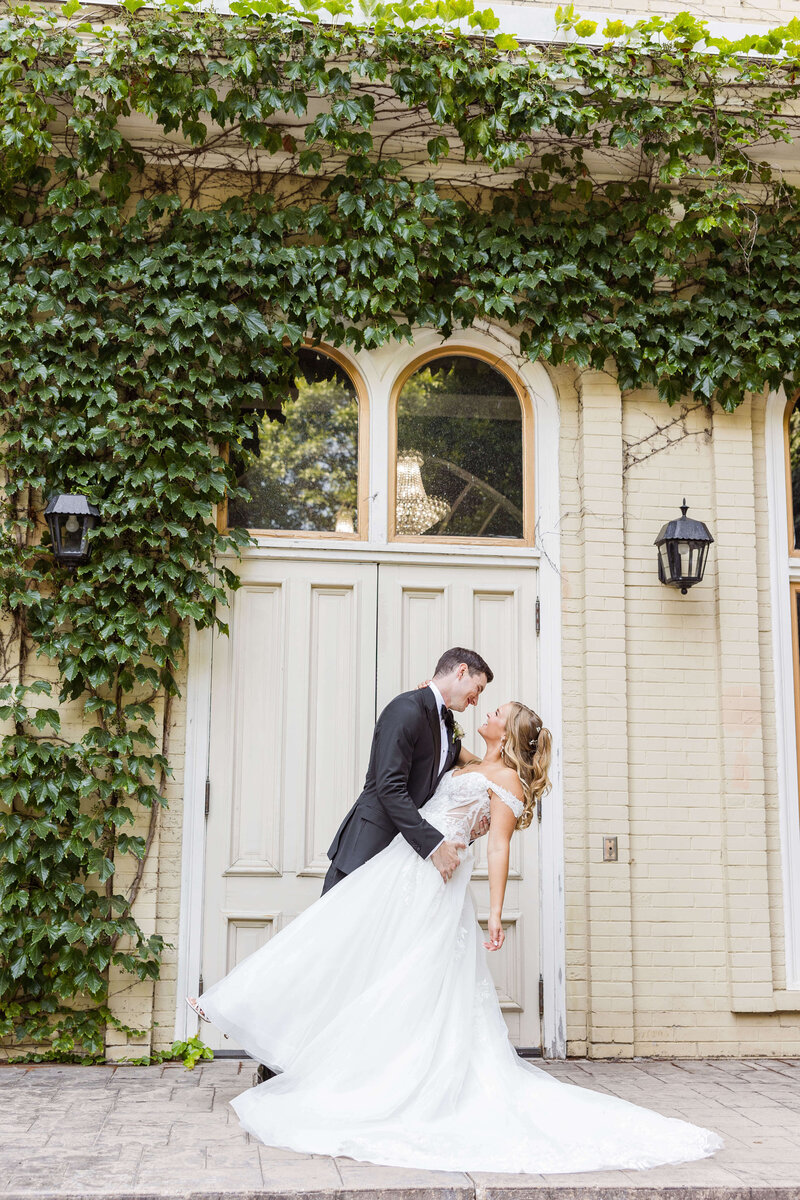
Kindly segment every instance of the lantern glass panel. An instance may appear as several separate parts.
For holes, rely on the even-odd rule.
[[[397,404],[397,531],[435,536],[480,539],[523,537],[523,459],[522,410],[518,394],[506,376],[481,359],[465,355],[441,355],[422,365],[404,384]],[[438,511],[414,524],[414,497],[421,513],[438,503]]]
[[[359,402],[354,384],[344,369],[330,357],[315,350],[300,349],[294,382],[282,406],[284,421],[273,420],[267,412],[258,419],[254,451],[250,444],[231,447],[231,458],[239,483],[251,493],[251,500],[229,500],[227,515],[228,525],[257,530],[340,532],[358,532],[358,460]]]
[[[84,519],[75,514],[63,514],[59,516],[60,536],[62,552],[73,555],[81,553],[85,548],[85,538]]]
[[[669,549],[667,543],[662,543],[658,548],[659,557],[663,581],[668,583],[672,577],[672,573],[670,564]]]
[[[709,547],[708,543],[705,543],[698,548],[697,573],[698,580],[702,579],[704,574],[706,558],[707,558]]]

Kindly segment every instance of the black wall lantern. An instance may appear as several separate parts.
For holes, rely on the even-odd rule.
[[[98,508],[91,504],[83,494],[57,494],[51,497],[45,509],[45,516],[50,531],[54,556],[61,565],[73,567],[86,563],[90,556],[88,537],[89,531],[98,524],[100,515]]]
[[[679,588],[684,596],[690,587],[702,580],[710,545],[714,540],[705,523],[687,518],[687,505],[684,497],[681,509],[681,517],[668,522],[662,528],[654,543],[658,548],[658,564],[659,580],[666,585]]]

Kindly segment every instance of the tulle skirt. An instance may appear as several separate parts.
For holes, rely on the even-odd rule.
[[[234,1044],[280,1073],[232,1101],[243,1128],[268,1145],[397,1166],[459,1171],[550,1173],[642,1168],[697,1159],[713,1154],[723,1143],[717,1134],[603,1094],[557,1081],[513,1051],[492,982],[468,885],[473,861],[470,850],[446,885],[431,862],[420,859],[399,834],[387,848],[353,872],[200,998],[204,1011]]]

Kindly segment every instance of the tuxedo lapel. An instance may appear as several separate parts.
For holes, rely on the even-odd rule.
[[[441,727],[439,714],[437,711],[435,695],[427,686],[424,690],[423,703],[431,730],[433,746],[433,752],[430,769],[430,791],[433,791],[438,780],[439,774],[438,768],[441,755]]]

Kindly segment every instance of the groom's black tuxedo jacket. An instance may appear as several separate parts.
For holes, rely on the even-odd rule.
[[[419,814],[419,808],[433,795],[440,777],[440,722],[434,694],[428,686],[396,696],[382,712],[375,727],[369,763],[363,791],[341,824],[328,851],[328,856],[341,872],[350,873],[388,845],[399,831],[422,858],[427,857],[442,839],[442,834]],[[449,736],[450,746],[442,773],[454,765],[460,754],[461,742]]]

